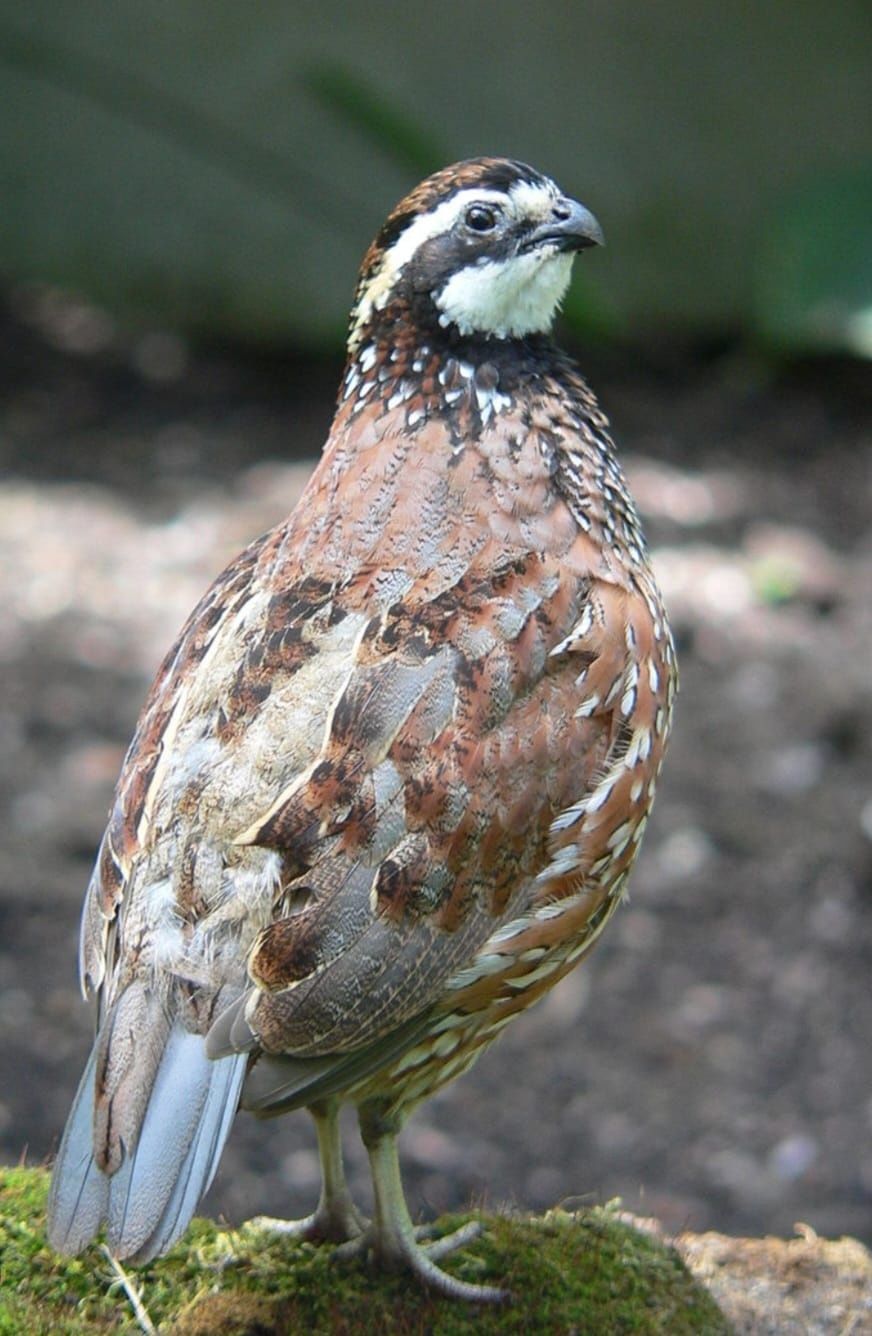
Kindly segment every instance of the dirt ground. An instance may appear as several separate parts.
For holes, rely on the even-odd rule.
[[[667,1229],[789,1235],[801,1220],[823,1235],[872,1239],[872,391],[868,366],[836,364],[773,368],[726,345],[701,351],[584,352],[580,358],[613,420],[678,636],[682,673],[676,732],[630,898],[590,961],[511,1028],[470,1073],[431,1100],[411,1121],[401,1144],[412,1210],[434,1214],[474,1199],[533,1208],[622,1197],[627,1208],[661,1218]],[[193,352],[171,334],[120,335],[104,315],[46,293],[16,294],[0,317],[0,666],[0,792],[4,806],[0,904],[0,1159],[41,1161],[55,1147],[89,1043],[90,1013],[77,994],[75,958],[78,908],[119,765],[151,672],[209,578],[242,544],[282,516],[296,496],[328,426],[339,365],[225,351]],[[301,1214],[313,1208],[318,1164],[306,1116],[261,1125],[240,1117],[208,1205],[236,1222],[253,1213]],[[349,1126],[351,1184],[363,1202],[368,1193],[364,1156]]]

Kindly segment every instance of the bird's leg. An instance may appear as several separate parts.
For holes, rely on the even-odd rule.
[[[261,1216],[248,1222],[251,1227],[291,1236],[304,1241],[326,1241],[340,1243],[355,1239],[362,1235],[369,1223],[353,1202],[345,1178],[339,1122],[339,1106],[336,1100],[310,1106],[309,1111],[314,1119],[317,1133],[322,1179],[319,1201],[314,1213],[300,1220],[284,1220]]]
[[[498,1302],[508,1298],[505,1292],[494,1287],[481,1286],[461,1281],[441,1270],[434,1260],[466,1244],[480,1232],[479,1225],[466,1226],[426,1248],[419,1243],[408,1210],[402,1186],[396,1141],[401,1119],[397,1115],[385,1116],[383,1106],[375,1101],[361,1106],[359,1113],[361,1133],[370,1157],[375,1204],[374,1218],[365,1234],[339,1250],[341,1255],[354,1255],[360,1252],[370,1253],[387,1268],[409,1270],[426,1286],[446,1296],[481,1302]]]

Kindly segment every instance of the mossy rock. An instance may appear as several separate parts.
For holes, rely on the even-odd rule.
[[[709,1294],[695,1282],[673,1249],[632,1227],[609,1207],[576,1214],[554,1211],[541,1218],[486,1215],[482,1236],[451,1258],[447,1266],[464,1280],[500,1285],[512,1291],[512,1302],[500,1307],[475,1307],[427,1295],[405,1277],[379,1275],[357,1264],[331,1262],[331,1250],[280,1239],[270,1241],[246,1227],[230,1232],[198,1219],[180,1244],[160,1261],[126,1274],[156,1330],[177,1336],[278,1336],[290,1332],[439,1334],[532,1332],[621,1333],[718,1336],[731,1330]],[[0,1336],[43,1333],[59,1336],[142,1331],[121,1278],[106,1253],[96,1246],[74,1260],[56,1256],[44,1241],[44,1215],[48,1176],[42,1169],[0,1169]],[[444,1218],[439,1228],[455,1229],[463,1220]]]

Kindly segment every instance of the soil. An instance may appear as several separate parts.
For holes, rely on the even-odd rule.
[[[667,1229],[789,1235],[800,1220],[821,1234],[872,1239],[872,461],[872,397],[868,364],[807,364],[777,369],[730,344],[681,350],[652,339],[648,351],[586,349],[578,354],[614,423],[678,637],[682,674],[676,731],[629,899],[591,959],[504,1034],[471,1073],[430,1100],[412,1119],[400,1143],[412,1211],[432,1215],[474,1200],[537,1209],[621,1197],[627,1209],[659,1217]],[[0,880],[0,1159],[40,1161],[55,1148],[90,1041],[91,1014],[78,996],[75,963],[78,909],[118,768],[151,674],[187,612],[226,559],[291,506],[326,433],[340,363],[230,349],[195,350],[166,332],[118,332],[106,316],[52,292],[13,293],[0,318],[0,598],[2,862]],[[303,1114],[264,1125],[240,1116],[206,1207],[236,1222],[256,1213],[299,1215],[313,1209],[318,1177],[313,1131]],[[351,1186],[362,1203],[369,1199],[365,1157],[349,1126]]]

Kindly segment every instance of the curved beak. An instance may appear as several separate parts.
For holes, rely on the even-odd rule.
[[[550,244],[560,251],[579,251],[593,246],[605,244],[604,234],[596,217],[583,205],[577,201],[565,198],[556,202],[551,218],[537,226],[525,239],[521,249],[526,251]]]

